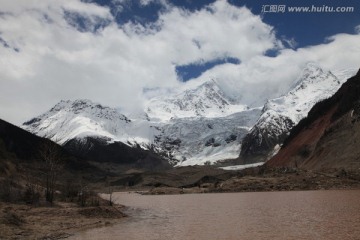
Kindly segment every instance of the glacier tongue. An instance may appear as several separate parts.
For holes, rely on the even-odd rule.
[[[254,124],[260,114],[260,109],[251,109],[224,117],[214,118],[194,118],[174,119],[170,124],[165,124],[162,128],[162,134],[159,135],[156,143],[159,148],[166,149],[177,166],[196,165],[198,164],[213,163],[220,160],[237,158],[239,154],[241,144],[241,140]]]

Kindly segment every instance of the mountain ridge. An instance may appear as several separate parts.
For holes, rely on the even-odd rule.
[[[264,160],[273,149],[285,139],[289,131],[307,112],[315,103],[325,97],[330,96],[339,87],[341,81],[333,74],[313,64],[308,64],[289,92],[278,98],[268,100],[262,108],[250,108],[237,102],[226,94],[215,80],[210,80],[199,85],[192,89],[186,89],[182,92],[167,97],[155,98],[155,106],[160,108],[149,110],[149,104],[145,109],[144,114],[130,118],[120,113],[118,109],[106,107],[88,100],[62,101],[49,111],[23,124],[23,128],[43,137],[47,137],[63,145],[75,139],[77,144],[81,144],[81,140],[86,138],[101,139],[100,143],[112,144],[119,142],[128,146],[148,150],[168,159],[171,164],[178,166],[214,163],[227,159],[235,159],[239,157],[244,158],[243,149],[250,149],[249,153],[253,155],[258,154],[260,145],[260,157],[256,159],[244,160],[245,164]],[[343,77],[351,71],[340,71]],[[255,142],[255,150],[251,149]],[[311,93],[310,99],[306,95]]]
[[[313,105],[320,101],[333,95],[340,87],[343,82],[349,77],[347,74],[352,74],[353,70],[341,75],[341,79],[337,77],[330,71],[325,71],[313,63],[309,63],[297,80],[294,84],[292,89],[286,94],[278,98],[268,100],[264,106],[262,114],[257,122],[244,139],[241,150],[240,156],[245,163],[251,163],[259,160],[263,161],[276,151],[276,146],[282,144],[292,127],[296,125],[301,119],[305,117]]]
[[[360,162],[358,157],[360,153],[358,142],[360,135],[360,69],[357,75],[347,80],[333,96],[318,103],[310,110],[308,116],[300,121],[291,131],[289,136],[285,141],[283,146],[277,154],[266,163],[267,166],[272,167],[284,166],[311,169],[336,168],[357,169],[360,167]]]

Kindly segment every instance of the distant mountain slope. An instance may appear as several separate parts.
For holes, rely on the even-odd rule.
[[[318,102],[331,96],[338,90],[343,82],[348,78],[355,74],[355,70],[339,71],[336,72],[338,76],[329,71],[325,71],[311,62],[304,70],[294,85],[293,89],[283,96],[278,98],[269,100],[265,105],[262,111],[262,114],[252,129],[244,138],[241,150],[241,157],[245,159],[245,162],[251,162],[256,161],[256,158],[263,161],[273,151],[275,146],[282,143],[294,125],[307,115],[308,111]]]
[[[356,76],[349,79],[342,86],[333,96],[318,103],[311,109],[307,117],[299,122],[290,132],[290,136],[286,139],[282,148],[275,156],[265,164],[271,167],[284,166],[297,167],[310,169],[329,168],[335,168],[358,169],[360,166],[360,102],[360,70]]]

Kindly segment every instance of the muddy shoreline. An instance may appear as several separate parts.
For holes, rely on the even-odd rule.
[[[1,234],[0,239],[58,239],[65,239],[81,231],[92,228],[96,228],[111,225],[117,223],[127,216],[122,211],[124,207],[120,205],[108,206],[84,207],[79,207],[76,203],[57,202],[52,206],[36,206],[21,204],[10,204],[0,202],[0,224]]]

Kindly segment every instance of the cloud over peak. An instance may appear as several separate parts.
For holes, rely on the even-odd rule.
[[[111,106],[120,107],[129,112],[136,109],[141,109],[146,96],[144,89],[159,89],[159,94],[186,84],[179,81],[176,71],[176,66],[229,58],[239,59],[242,63],[238,65],[224,63],[209,70],[194,81],[204,81],[212,76],[224,80],[224,86],[238,86],[247,102],[251,103],[250,96],[255,96],[250,87],[260,87],[259,92],[265,91],[263,82],[275,94],[281,81],[289,82],[289,78],[295,76],[300,66],[304,62],[303,57],[312,61],[324,61],[327,66],[335,66],[337,61],[327,55],[326,51],[340,51],[341,55],[339,59],[350,58],[354,61],[359,60],[343,43],[354,44],[354,39],[358,40],[359,35],[334,36],[331,42],[318,47],[294,50],[284,48],[281,40],[277,39],[273,27],[263,22],[261,18],[245,7],[236,7],[225,1],[217,1],[196,11],[191,11],[169,4],[164,0],[159,2],[166,6],[166,11],[159,12],[158,21],[143,24],[131,21],[121,24],[117,22],[112,9],[89,2],[77,0],[57,1],[44,0],[38,1],[1,1],[0,24],[0,118],[17,123],[21,122],[43,112],[62,99],[71,99],[86,98]],[[277,57],[271,58],[264,55],[269,50],[281,51]],[[118,9],[117,14],[122,14],[121,3],[126,1],[117,2]],[[140,1],[145,7],[154,1]],[[360,51],[354,45],[351,50]],[[286,66],[291,61],[291,66]]]

